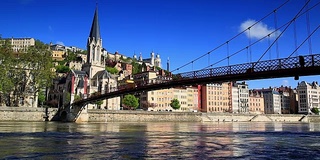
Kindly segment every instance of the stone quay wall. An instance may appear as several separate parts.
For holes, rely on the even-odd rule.
[[[0,107],[0,121],[45,121],[46,119],[46,112],[45,114],[46,109],[44,108],[40,108],[22,107]],[[57,113],[57,109],[55,108],[48,108],[48,113],[47,115],[49,120]]]
[[[119,111],[97,110],[88,110],[88,113],[82,113],[78,119],[77,118],[77,122],[131,122],[201,122],[202,120],[202,115],[201,113],[191,112],[164,112],[142,111],[131,111],[123,110]]]
[[[219,113],[211,113],[189,112],[165,112],[143,111],[129,111],[123,110],[119,111],[99,110],[88,110],[88,112],[81,113],[80,117],[78,118],[76,122],[320,122],[320,116],[318,115],[285,114],[241,114]],[[0,107],[0,121],[45,121],[45,108],[16,107]],[[57,108],[48,108],[48,118],[49,122],[57,113]]]

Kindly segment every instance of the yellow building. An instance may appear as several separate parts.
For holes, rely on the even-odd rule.
[[[201,89],[201,98],[202,102],[201,111],[204,112],[225,112],[229,111],[229,107],[228,102],[229,102],[228,97],[228,83],[226,82],[222,83],[216,83],[203,85]]]
[[[63,61],[65,58],[64,59],[65,51],[57,50],[52,50],[52,59],[55,61]]]

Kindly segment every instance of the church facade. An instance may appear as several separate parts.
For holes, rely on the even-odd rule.
[[[113,75],[109,73],[105,70],[105,56],[103,56],[104,50],[102,44],[102,39],[100,33],[100,29],[98,17],[98,9],[96,8],[89,36],[87,42],[87,58],[85,64],[82,65],[81,71],[76,70],[72,70],[68,75],[66,79],[65,87],[64,87],[68,94],[64,94],[67,100],[70,93],[70,104],[79,98],[83,99],[88,97],[106,93],[114,91],[117,87],[117,75]],[[110,99],[104,100],[94,104],[88,104],[86,109],[99,109],[120,110],[120,97],[116,97]]]

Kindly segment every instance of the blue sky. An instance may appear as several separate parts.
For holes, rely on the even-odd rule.
[[[117,51],[124,55],[132,57],[134,53],[138,55],[141,53],[144,58],[148,58],[152,50],[161,56],[163,68],[166,68],[166,63],[168,56],[170,60],[170,70],[174,70],[203,55],[229,40],[251,24],[261,19],[285,2],[287,0],[1,0],[0,15],[1,20],[0,33],[3,38],[12,37],[32,37],[47,43],[59,43],[68,46],[75,46],[85,49],[96,5],[98,1],[100,28],[104,48],[113,53]],[[228,44],[221,47],[188,66],[179,69],[176,73],[200,69],[204,68],[219,61],[223,58],[236,52],[270,32],[274,30],[275,26],[279,27],[290,21],[298,12],[306,0],[291,0],[276,12],[276,19],[274,13],[250,30],[251,39],[248,32],[239,36]],[[307,36],[306,14],[295,21],[296,31],[292,24],[281,37],[278,42],[278,53],[275,46],[262,58],[264,60],[277,58],[277,52],[280,58],[290,55],[294,51],[295,41],[299,44]],[[249,50],[239,53],[235,56],[230,58],[229,64],[238,64],[258,60],[268,45],[275,38],[272,36],[268,39],[263,40]],[[295,88],[298,82],[292,77],[276,79],[248,81],[249,88],[259,88],[273,86],[289,85]],[[309,11],[310,28],[312,32],[320,23],[320,5]],[[311,43],[313,53],[319,53],[320,30],[312,36]],[[309,77],[300,77],[300,81],[304,80],[308,82],[319,81],[319,76],[311,76]],[[298,52],[298,54],[309,54],[309,46],[307,42]],[[309,7],[319,3],[319,0],[310,0]],[[215,67],[228,65],[227,61],[215,65]],[[284,27],[276,33],[280,34]],[[249,52],[252,56],[248,57]]]

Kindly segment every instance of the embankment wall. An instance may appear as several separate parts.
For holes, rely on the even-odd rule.
[[[320,116],[316,115],[282,114],[263,114],[259,115],[251,114],[240,114],[218,113],[210,113],[188,112],[159,112],[137,111],[119,111],[97,110],[88,110],[87,114],[83,112],[77,120],[77,122],[251,122],[316,122],[320,122]],[[0,107],[0,121],[45,121],[45,108],[13,107]],[[48,119],[50,120],[54,117],[57,112],[57,108],[48,108]]]
[[[46,119],[46,112],[45,114],[46,109],[44,108],[39,108],[21,107],[0,107],[0,121],[45,121]],[[55,108],[48,108],[48,117],[49,121],[57,112],[57,109]]]

